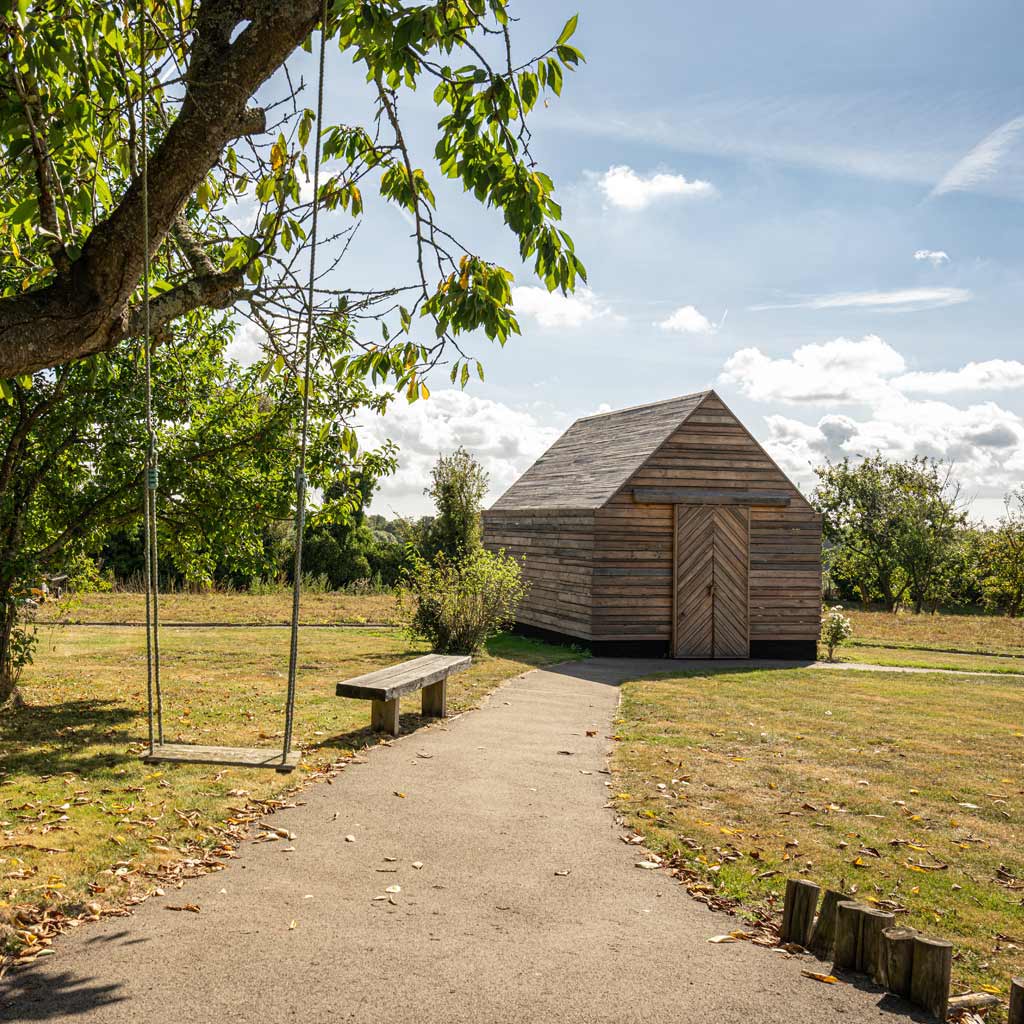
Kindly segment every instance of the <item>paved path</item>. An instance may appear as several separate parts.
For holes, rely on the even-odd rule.
[[[61,940],[58,955],[0,981],[0,1021],[64,1020],[107,1024],[337,1022],[404,1024],[667,1024],[681,1021],[716,1024],[900,1021],[886,997],[846,985],[826,985],[801,977],[799,968],[817,965],[743,943],[709,944],[707,938],[738,926],[734,919],[707,911],[665,873],[636,870],[637,850],[623,844],[607,802],[604,768],[619,682],[649,665],[597,659],[557,670],[530,672],[497,691],[481,710],[380,747],[329,785],[311,787],[305,805],[273,817],[298,835],[289,854],[282,843],[247,845],[228,870],[187,883],[184,890],[147,902],[129,919],[106,919]],[[165,903],[201,904],[200,914],[167,912]],[[394,904],[372,899],[394,883],[403,887]]]

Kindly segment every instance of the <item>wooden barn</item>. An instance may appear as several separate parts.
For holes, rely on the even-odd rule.
[[[484,515],[485,546],[523,558],[530,590],[518,613],[518,630],[546,637],[584,641],[595,653],[631,656],[815,658],[821,607],[821,525],[819,516],[713,390],[578,420]]]

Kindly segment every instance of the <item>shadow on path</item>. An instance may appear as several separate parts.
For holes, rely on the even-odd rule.
[[[38,1021],[67,1019],[121,1002],[124,997],[119,994],[120,984],[98,984],[91,978],[77,976],[67,972],[43,976],[29,969],[19,969],[0,980],[0,1021]]]

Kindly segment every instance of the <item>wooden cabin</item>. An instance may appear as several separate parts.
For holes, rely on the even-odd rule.
[[[523,633],[583,642],[598,654],[629,656],[815,658],[821,611],[821,518],[713,390],[577,420],[483,516],[485,545],[522,558],[530,590],[519,609],[517,627]]]

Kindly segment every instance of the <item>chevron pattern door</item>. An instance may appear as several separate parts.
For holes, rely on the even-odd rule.
[[[749,509],[743,506],[699,505],[676,505],[675,512],[674,653],[677,658],[743,658],[749,656],[749,613],[748,590],[749,556]]]

